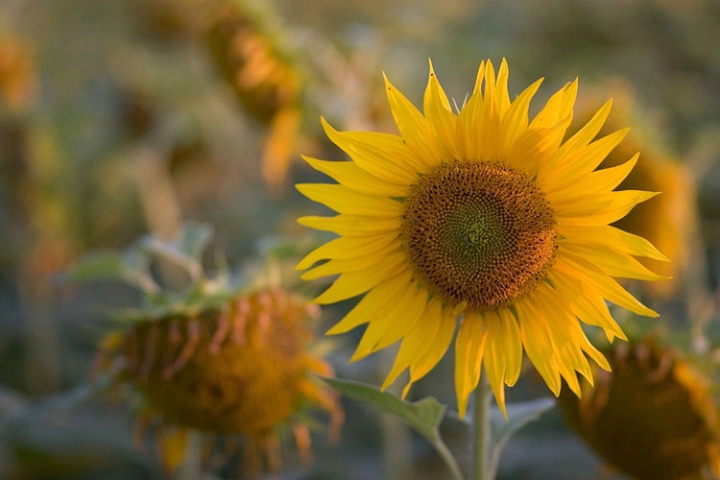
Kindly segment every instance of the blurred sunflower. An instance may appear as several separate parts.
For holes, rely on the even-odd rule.
[[[132,328],[108,335],[100,351],[101,364],[107,369],[115,365],[114,377],[118,385],[130,385],[141,394],[145,405],[143,416],[146,422],[158,416],[166,428],[160,437],[167,467],[172,470],[182,458],[185,441],[177,441],[177,429],[183,436],[186,429],[194,429],[216,435],[241,435],[247,473],[257,475],[266,468],[279,469],[279,435],[284,430],[292,429],[301,458],[307,460],[310,455],[309,430],[301,418],[317,406],[333,416],[335,434],[342,416],[336,396],[311,374],[333,376],[331,366],[308,350],[308,342],[313,339],[308,323],[318,313],[312,306],[281,289],[264,289],[238,295],[217,308],[207,308],[195,313],[191,311],[137,321]]]
[[[28,109],[36,99],[38,87],[38,81],[34,56],[28,44],[19,38],[6,34],[0,34],[0,111],[7,110],[11,112],[22,112]]]
[[[161,455],[168,472],[178,469],[184,457],[189,430],[204,432],[209,441],[241,442],[244,456],[242,467],[247,475],[256,476],[267,470],[278,470],[281,465],[280,439],[290,432],[294,436],[301,460],[308,461],[311,451],[309,427],[320,425],[312,418],[318,409],[330,415],[330,438],[337,437],[343,416],[336,393],[314,375],[333,376],[333,369],[317,352],[318,343],[314,342],[313,325],[319,313],[319,307],[278,286],[264,286],[241,290],[223,269],[210,279],[202,267],[202,255],[213,234],[207,226],[188,223],[176,239],[166,241],[146,236],[120,255],[109,253],[91,255],[78,262],[68,274],[74,282],[112,277],[138,287],[145,293],[143,307],[118,315],[124,326],[107,335],[98,350],[98,368],[116,392],[129,392],[142,406],[139,425],[160,424],[158,437]]]
[[[284,45],[276,27],[270,28],[269,11],[250,8],[245,2],[221,1],[208,10],[206,38],[213,62],[225,81],[229,84],[246,113],[261,124],[270,128],[264,149],[262,171],[265,181],[275,189],[283,186],[292,155],[296,153],[302,114],[302,94],[304,86],[303,75]]]
[[[424,99],[424,116],[387,80],[387,96],[400,135],[370,132],[340,132],[323,122],[327,134],[353,161],[337,162],[306,158],[311,166],[336,180],[338,184],[298,184],[300,192],[340,213],[332,217],[307,216],[298,220],[304,225],[341,235],[310,253],[298,265],[305,279],[341,274],[315,301],[324,305],[367,293],[329,333],[339,334],[368,322],[352,361],[403,340],[383,389],[409,368],[409,387],[433,368],[449,348],[458,319],[460,324],[455,344],[455,387],[460,414],[464,416],[470,393],[478,384],[482,362],[501,410],[505,408],[504,385],[512,386],[519,378],[523,349],[555,395],[559,395],[562,377],[574,393],[581,394],[577,373],[593,379],[587,355],[605,370],[611,368],[603,355],[588,341],[578,321],[601,327],[609,339],[626,337],[607,309],[606,300],[644,316],[658,316],[623,289],[613,277],[653,280],[664,278],[641,265],[634,257],[667,259],[645,239],[609,225],[657,193],[631,190],[613,191],[637,163],[637,154],[618,167],[593,171],[628,132],[624,129],[594,140],[612,108],[609,101],[573,136],[562,142],[572,117],[578,82],[570,82],[552,96],[531,122],[527,108],[542,81],[535,82],[511,102],[507,87],[509,68],[503,60],[497,75],[491,61],[481,63],[473,93],[458,113],[454,112],[431,67]]]
[[[640,480],[691,480],[718,478],[720,474],[720,441],[716,403],[711,393],[709,379],[678,351],[650,337],[643,340],[613,346],[608,353],[612,373],[598,372],[598,383],[594,388],[585,382],[582,386],[583,396],[579,398],[564,393],[558,398],[561,409],[570,426],[578,432],[584,440],[614,467]]]

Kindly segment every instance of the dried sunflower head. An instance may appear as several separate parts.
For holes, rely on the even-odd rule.
[[[650,339],[625,344],[616,343],[607,355],[613,372],[597,372],[597,381],[594,389],[584,381],[582,398],[562,392],[558,401],[570,426],[578,432],[585,441],[611,465],[637,479],[658,480],[706,479],[715,478],[720,474],[720,441],[718,435],[717,406],[710,391],[708,379],[677,351]]]
[[[318,312],[304,301],[281,289],[266,289],[238,295],[220,307],[207,309],[197,313],[175,314],[140,322],[120,334],[115,334],[101,351],[102,364],[117,364],[117,382],[130,385],[139,391],[145,401],[145,416],[157,417],[166,425],[195,429],[215,434],[242,435],[246,448],[259,453],[261,458],[252,459],[251,470],[256,470],[263,462],[272,468],[278,468],[273,463],[279,452],[265,450],[267,446],[274,445],[280,429],[289,427],[294,431],[301,456],[309,457],[308,429],[300,420],[303,412],[316,406],[332,415],[335,429],[342,416],[335,395],[312,375],[332,375],[331,366],[308,351],[308,344],[312,337],[309,322]]]
[[[319,423],[312,419],[317,410],[330,415],[330,436],[336,438],[343,416],[336,393],[314,375],[333,376],[332,367],[314,351],[313,324],[320,310],[288,290],[278,287],[257,287],[242,289],[220,275],[213,279],[206,278],[199,259],[210,232],[201,226],[189,226],[175,241],[165,242],[148,237],[120,256],[104,256],[86,261],[71,273],[77,278],[113,268],[123,277],[144,288],[146,305],[121,316],[123,327],[107,335],[98,350],[98,368],[116,391],[132,393],[141,406],[140,427],[151,423],[161,426],[158,436],[161,455],[168,470],[175,470],[182,462],[189,431],[203,432],[209,441],[240,442],[244,453],[243,470],[250,475],[280,468],[280,438],[288,431],[294,436],[301,460],[309,460],[311,451],[309,426]],[[193,280],[186,290],[170,292],[153,280],[148,257],[154,255],[183,266]]]

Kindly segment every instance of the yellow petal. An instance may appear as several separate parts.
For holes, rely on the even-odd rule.
[[[567,84],[552,96],[530,124],[530,128],[552,128],[556,126],[564,125],[566,129],[572,118],[572,111],[576,98],[578,87],[578,79]]]
[[[595,170],[610,153],[627,135],[630,129],[621,129],[594,141],[585,147],[575,149],[567,153],[563,162],[554,162],[553,168],[544,169],[539,175],[539,181],[548,184],[548,190],[552,190],[573,184]]]
[[[661,261],[669,261],[669,259],[658,250],[646,239],[637,235],[629,233],[609,225],[589,226],[562,225],[557,228],[561,235],[576,243],[591,245],[604,245],[608,247],[631,255],[650,258]]]
[[[583,259],[590,262],[610,276],[621,278],[632,278],[650,281],[665,280],[670,278],[653,272],[629,255],[615,252],[609,249],[598,246],[590,246],[568,242],[563,242],[559,248],[562,250],[564,255],[568,255],[573,258]]]
[[[587,202],[615,189],[627,176],[635,166],[639,157],[638,153],[628,161],[618,166],[595,171],[589,174],[581,180],[562,189],[553,189],[553,185],[546,185],[543,189],[548,199],[556,209],[562,208],[566,205],[581,202]]]
[[[349,189],[373,196],[400,197],[407,195],[407,185],[398,184],[376,177],[359,167],[355,162],[347,161],[326,161],[303,156],[303,159],[315,169],[327,175]]]
[[[336,259],[330,260],[303,273],[300,277],[304,280],[312,280],[326,276],[336,275],[343,273],[365,270],[373,267],[376,256],[359,256],[346,259]],[[394,263],[400,263],[405,261],[407,257],[405,252],[401,250],[399,245],[389,247],[383,250],[380,254],[384,256],[385,260]]]
[[[539,168],[546,163],[556,151],[558,146],[562,140],[564,133],[564,128],[555,127],[557,128],[537,129],[531,129],[521,133],[507,152],[506,161],[512,167],[525,172],[533,178],[545,169]]]
[[[577,278],[608,300],[615,304],[640,315],[657,318],[658,314],[641,303],[630,294],[613,279],[599,270],[592,264],[582,259],[574,258],[558,255],[555,262],[555,267]]]
[[[520,334],[525,351],[529,358],[552,392],[557,396],[560,390],[561,385],[558,371],[553,362],[554,350],[550,328],[544,312],[540,311],[536,308],[535,296],[531,293],[515,304],[515,310],[519,320]]]
[[[507,156],[510,149],[519,136],[527,130],[529,120],[528,111],[530,102],[539,88],[543,80],[539,79],[534,83],[523,91],[512,103],[508,111],[503,115],[500,130],[501,137],[500,142],[501,149],[500,154],[503,158]]]
[[[509,70],[507,62],[505,58],[503,58],[499,69],[496,86],[496,90],[494,96],[499,115],[504,116],[511,104],[508,89]]]
[[[391,257],[387,258],[382,258],[370,268],[359,272],[350,272],[341,274],[329,288],[314,300],[315,303],[324,304],[334,303],[343,300],[359,295],[367,291],[376,286],[383,281],[403,272],[407,262],[406,259],[397,259]]]
[[[592,215],[585,216],[581,216],[563,211],[556,211],[556,219],[559,224],[591,226],[606,225],[615,222],[624,217],[638,204],[646,201],[656,196],[660,192],[650,192],[634,190],[612,191],[605,198],[609,199],[610,203]]]
[[[350,361],[354,362],[363,358],[396,342],[406,335],[425,310],[427,299],[425,291],[418,291],[414,284],[409,281],[405,288],[400,291],[392,303],[383,310],[381,317],[371,320],[360,341]]]
[[[329,335],[333,335],[345,333],[365,323],[369,322],[378,316],[385,309],[387,305],[391,304],[400,292],[408,287],[408,278],[406,274],[399,274],[381,282],[376,287],[371,290],[358,302],[354,308],[347,313],[343,319],[326,332]]]
[[[521,370],[523,355],[519,326],[517,320],[512,312],[507,308],[501,308],[497,311],[503,330],[503,340],[502,351],[504,352],[506,372],[505,373],[505,384],[512,387],[518,380]]]
[[[419,167],[418,171],[424,172],[444,161],[451,161],[452,157],[445,150],[436,136],[433,128],[412,103],[393,86],[385,76],[386,91],[388,100],[393,117],[403,139],[415,155],[415,164]]]
[[[403,141],[402,137],[385,133],[373,132],[340,132],[332,128],[325,120],[321,119],[323,127],[329,139],[349,155],[358,166],[374,176],[399,184],[411,184],[417,180],[417,172],[414,166],[414,154]]]
[[[599,295],[587,292],[576,299],[573,305],[573,309],[578,317],[586,324],[597,326],[603,329],[609,342],[612,342],[616,337],[627,341],[627,337],[612,316],[603,298]]]
[[[450,345],[454,334],[457,321],[455,320],[456,316],[450,310],[441,310],[440,325],[438,332],[432,337],[426,335],[426,348],[422,350],[422,354],[410,365],[410,382],[416,382],[429,373],[442,358]],[[432,338],[433,342],[427,342],[427,338]]]
[[[452,112],[450,104],[445,93],[436,77],[431,62],[430,64],[430,72],[427,86],[424,97],[424,112],[427,119],[434,129],[437,136],[440,140],[447,151],[456,159],[460,158],[460,154],[456,128],[457,116]]]
[[[375,255],[390,249],[390,244],[397,241],[397,232],[391,232],[372,235],[348,237],[341,237],[330,241],[312,251],[297,264],[296,269],[303,270],[308,268],[317,262],[326,259],[347,259]],[[365,259],[372,265],[372,257]]]
[[[555,163],[548,166],[553,169],[567,161],[567,157],[577,150],[586,146],[597,136],[605,122],[612,108],[612,100],[608,100],[591,119],[591,120],[562,145]]]
[[[349,215],[337,215],[332,217],[310,216],[301,217],[297,220],[299,224],[319,230],[333,232],[339,235],[346,236],[366,236],[370,234],[397,232],[401,225],[401,220],[399,217],[391,218],[365,217]]]
[[[504,348],[506,339],[503,335],[506,335],[505,328],[496,312],[492,311],[483,312],[484,319],[487,330],[487,337],[483,358],[485,365],[485,369],[498,406],[506,416],[504,387],[506,367],[506,361]],[[520,341],[519,336],[516,340]],[[510,348],[514,348],[513,344]]]
[[[409,331],[403,340],[400,347],[393,366],[384,383],[381,388],[384,389],[394,382],[400,374],[408,368],[416,361],[421,358],[430,345],[427,339],[430,338],[437,339],[442,327],[443,321],[441,306],[439,302],[432,300],[427,303],[424,311],[422,315],[423,328],[413,329]]]
[[[479,383],[480,371],[484,354],[484,348],[487,336],[484,330],[484,323],[481,315],[474,311],[468,311],[464,316],[459,328],[455,344],[455,386],[460,418],[466,414],[467,405],[470,395]]]
[[[401,203],[388,198],[371,196],[348,189],[342,185],[330,184],[297,184],[296,188],[303,194],[310,199],[323,204],[339,213],[352,215],[376,217],[393,217],[402,215],[403,207]]]

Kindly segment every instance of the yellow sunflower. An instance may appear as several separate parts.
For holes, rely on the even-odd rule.
[[[311,252],[298,265],[305,279],[340,274],[331,286],[315,300],[323,305],[366,294],[329,333],[340,334],[367,322],[367,327],[352,359],[357,360],[401,340],[398,354],[383,389],[409,368],[409,387],[431,370],[446,353],[459,323],[455,344],[455,382],[459,413],[464,416],[470,393],[478,384],[482,362],[500,408],[505,410],[504,385],[512,386],[519,377],[524,350],[555,395],[559,394],[562,377],[574,393],[581,395],[577,372],[592,381],[589,357],[605,370],[611,368],[603,355],[588,341],[579,321],[602,328],[609,340],[626,337],[609,312],[606,300],[641,315],[658,316],[623,289],[613,277],[655,280],[663,278],[638,263],[636,256],[667,260],[645,239],[608,225],[626,215],[633,207],[657,194],[643,191],[613,191],[637,163],[638,154],[617,167],[594,171],[628,131],[624,129],[595,140],[612,106],[609,100],[581,130],[563,142],[571,117],[579,82],[570,82],[552,96],[531,122],[528,117],[528,105],[541,84],[539,79],[511,102],[507,87],[509,69],[504,60],[497,73],[489,60],[480,64],[474,91],[458,113],[454,112],[431,66],[422,114],[386,79],[387,96],[400,135],[371,132],[338,132],[323,121],[326,133],[353,160],[342,162],[305,158],[311,166],[336,180],[339,184],[301,184],[296,187],[305,195],[339,213],[332,217],[306,216],[299,220],[303,225],[336,233],[340,236]]]

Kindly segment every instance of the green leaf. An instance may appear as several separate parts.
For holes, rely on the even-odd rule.
[[[351,380],[322,378],[323,380],[346,396],[367,404],[380,412],[393,414],[413,428],[433,445],[449,469],[453,479],[462,480],[463,476],[458,464],[440,435],[439,426],[446,412],[446,407],[434,398],[428,397],[415,402],[407,402],[390,393],[381,391],[374,386]]]
[[[209,245],[213,235],[212,227],[206,224],[191,222],[186,222],[177,241],[177,249],[185,256],[196,260],[200,260],[202,254]]]
[[[79,259],[67,272],[67,280],[74,282],[86,282],[98,280],[111,279],[124,280],[126,277],[126,273],[122,255],[112,252],[104,251],[89,254]]]
[[[446,407],[430,396],[415,402],[407,402],[390,393],[381,391],[375,387],[364,383],[350,380],[324,378],[323,380],[346,396],[370,405],[379,411],[393,414],[415,429],[433,444],[438,434],[438,427],[445,413]]]
[[[490,478],[494,478],[499,464],[501,453],[510,438],[518,431],[523,428],[528,424],[536,420],[555,405],[554,399],[550,398],[542,398],[531,401],[511,404],[507,405],[507,414],[508,420],[506,421],[501,412],[496,406],[490,413],[490,430],[492,441],[492,448],[490,454],[491,475]]]

